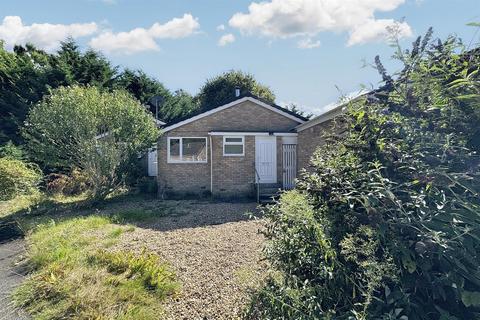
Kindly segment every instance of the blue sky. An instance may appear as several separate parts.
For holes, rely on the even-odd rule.
[[[339,99],[338,87],[344,94],[359,90],[361,84],[376,86],[380,78],[372,68],[362,68],[363,60],[371,62],[376,54],[380,55],[388,68],[394,72],[396,64],[390,60],[392,52],[385,39],[385,26],[395,24],[405,46],[432,26],[437,37],[445,38],[448,34],[457,34],[467,43],[480,41],[475,28],[466,26],[467,22],[480,21],[480,0],[303,0],[231,1],[211,0],[141,1],[117,0],[27,1],[0,1],[0,37],[5,39],[7,49],[15,43],[33,42],[49,51],[55,50],[61,38],[71,34],[85,48],[91,46],[105,54],[114,64],[131,68],[138,68],[155,77],[172,90],[183,88],[194,95],[206,79],[231,69],[238,69],[252,73],[261,82],[271,87],[280,104],[293,102],[307,110],[319,113],[324,106]]]

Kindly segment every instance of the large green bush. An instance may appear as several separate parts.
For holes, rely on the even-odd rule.
[[[341,135],[332,134],[326,137],[328,143],[313,155],[311,172],[305,172],[298,183],[297,190],[285,193],[279,202],[266,212],[268,220],[266,253],[275,272],[255,297],[249,314],[254,318],[277,319],[480,319],[480,157],[480,112],[479,49],[460,52],[458,40],[451,38],[444,42],[430,43],[430,31],[422,41],[419,37],[410,51],[398,51],[395,56],[406,65],[396,76],[389,76],[377,57],[376,64],[385,84],[382,88],[350,103],[344,116],[337,119],[335,127],[346,129]]]
[[[144,153],[156,142],[159,133],[153,118],[138,101],[125,91],[103,92],[94,87],[71,86],[55,89],[29,112],[23,132],[27,145],[29,153],[37,162],[56,171],[71,172],[75,169],[81,170],[82,176],[86,176],[94,199],[102,199],[123,185],[138,160],[138,156]]]
[[[37,166],[23,162],[23,161],[10,158],[0,158],[0,200],[3,201],[12,199],[19,195],[23,195],[28,194],[35,190],[42,177],[41,171],[39,170]]]

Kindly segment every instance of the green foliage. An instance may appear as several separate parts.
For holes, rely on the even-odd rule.
[[[170,92],[164,87],[162,83],[150,77],[142,71],[136,70],[125,69],[119,76],[115,78],[114,84],[115,88],[120,89],[126,89],[129,93],[143,104],[149,104],[149,99],[156,95],[164,96],[167,100],[171,96]]]
[[[12,199],[17,196],[22,195],[27,195],[35,191],[42,177],[42,174],[38,167],[32,164],[26,163],[22,161],[11,158],[0,158],[0,200],[3,201]]]
[[[345,115],[335,119],[333,132],[324,137],[328,142],[314,153],[310,172],[304,172],[295,191],[284,193],[279,203],[267,210],[268,223],[266,233],[269,243],[265,252],[279,276],[272,277],[255,297],[250,313],[270,319],[476,319],[480,317],[478,299],[480,292],[480,147],[479,142],[480,104],[479,49],[458,53],[459,43],[453,38],[432,43],[430,30],[424,39],[416,39],[412,50],[398,50],[394,56],[404,63],[404,68],[394,76],[388,74],[378,58],[375,63],[385,83],[382,88],[351,102]]]
[[[239,71],[229,71],[215,77],[207,80],[196,97],[195,98],[199,108],[203,112],[218,106],[220,106],[232,101],[235,99],[235,88],[239,87],[242,94],[249,93],[253,94],[268,101],[273,103],[275,99],[275,96],[269,88],[257,82],[253,76],[253,75]]]
[[[60,223],[51,223],[39,226],[28,238],[27,261],[34,272],[15,292],[14,299],[17,305],[23,307],[36,319],[150,319],[157,319],[162,313],[162,303],[166,297],[175,293],[178,287],[174,275],[165,264],[160,261],[158,256],[146,252],[138,256],[128,252],[108,253],[105,248],[115,243],[120,233],[132,231],[131,228],[111,224],[107,217],[91,216],[86,218],[71,219]]]
[[[12,143],[12,141],[8,141],[7,143],[1,146],[0,147],[0,157],[11,158],[11,159],[22,160],[24,159],[24,154],[23,150],[19,147]]]
[[[195,104],[194,99],[189,93],[181,89],[176,91],[164,102],[159,110],[159,119],[160,119],[166,122],[172,121],[181,118],[185,117],[193,113],[198,110],[198,106]],[[155,111],[151,108],[152,112]]]
[[[158,130],[150,114],[134,99],[127,93],[123,91],[102,92],[93,87],[82,87],[75,86],[58,88],[54,90],[30,111],[23,133],[28,143],[28,150],[34,159],[45,166],[60,168],[68,172],[78,167],[89,178],[89,182],[93,188],[93,196],[99,199],[103,198],[120,187],[124,182],[129,169],[137,160],[138,155],[146,152],[156,140],[158,136]]]
[[[17,144],[22,142],[22,138],[19,134],[19,130],[31,106],[40,101],[50,88],[54,88],[76,84],[88,84],[104,88],[110,88],[113,77],[117,72],[103,56],[90,50],[82,54],[78,47],[71,39],[63,43],[59,51],[55,54],[49,54],[30,45],[14,47],[14,52],[8,52],[0,45],[0,121],[2,125],[0,132],[0,144],[11,140]]]
[[[173,94],[166,89],[162,83],[140,71],[136,71],[127,69],[121,72],[99,53],[92,50],[82,52],[74,41],[70,39],[62,43],[58,52],[50,54],[36,48],[32,45],[16,46],[13,52],[9,52],[0,45],[0,121],[3,125],[0,129],[0,143],[5,143],[10,140],[17,144],[23,143],[22,137],[19,133],[19,129],[22,125],[31,107],[40,101],[50,90],[63,86],[83,85],[93,86],[105,91],[118,90],[126,90],[143,104],[147,105],[150,98],[155,95],[162,95],[166,99],[160,109],[159,118],[165,121],[169,121],[186,115],[196,108],[192,97],[183,90],[179,90]]]

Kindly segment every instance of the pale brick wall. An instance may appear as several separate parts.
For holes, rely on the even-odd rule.
[[[328,120],[328,121],[321,123],[306,129],[302,131],[298,132],[297,159],[297,167],[299,171],[303,168],[309,170],[310,166],[310,160],[313,154],[319,146],[323,145],[326,141],[325,137],[335,132],[339,134],[345,130],[339,122],[335,122],[335,120]]]
[[[287,132],[296,127],[299,123],[251,102],[247,101],[238,105],[215,113],[167,132],[159,139],[158,148],[158,181],[160,193],[175,193],[181,195],[206,193],[210,191],[210,172],[211,168],[210,147],[210,138],[207,132],[214,131],[232,131]],[[213,195],[224,197],[235,196],[239,197],[253,195],[253,184],[255,180],[254,164],[255,156],[255,136],[245,136],[245,157],[223,157],[223,136],[212,136],[213,154]],[[167,163],[167,137],[208,137],[208,163],[195,163],[191,164],[181,163],[175,164]],[[282,178],[282,158],[281,137],[277,137],[277,179],[281,184]]]

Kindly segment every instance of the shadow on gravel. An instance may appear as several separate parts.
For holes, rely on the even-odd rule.
[[[249,214],[258,214],[257,204],[252,202],[227,202],[211,201],[203,199],[197,200],[164,200],[144,195],[125,194],[97,203],[93,203],[84,200],[66,203],[46,198],[27,209],[12,213],[0,219],[0,242],[22,237],[36,225],[43,223],[97,214],[111,217],[113,222],[120,224],[127,224],[162,231],[167,231],[186,228],[193,228],[249,220]]]

